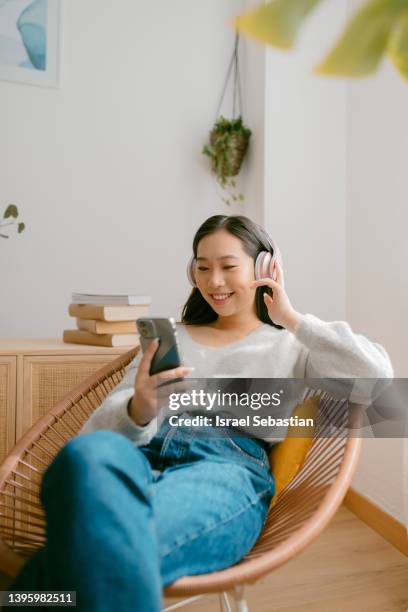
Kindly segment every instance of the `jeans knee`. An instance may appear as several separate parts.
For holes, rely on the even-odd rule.
[[[133,448],[132,442],[122,434],[113,431],[105,430],[99,430],[93,432],[85,433],[78,435],[70,440],[61,451],[76,457],[80,457],[84,459],[91,458],[97,459],[99,457],[111,458],[129,448]]]
[[[79,435],[69,440],[53,461],[63,464],[76,465],[80,468],[89,463],[97,463],[101,460],[113,460],[120,453],[124,451],[127,447],[131,446],[131,442],[122,435],[115,432],[103,430]]]
[[[50,486],[52,482],[61,483],[69,487],[71,482],[76,488],[80,482],[85,480],[89,483],[100,479],[100,472],[110,467],[118,466],[124,463],[129,456],[137,471],[138,458],[141,464],[147,461],[142,453],[137,453],[132,442],[124,436],[116,432],[101,430],[80,435],[73,438],[61,449],[45,472],[42,484],[42,488]]]

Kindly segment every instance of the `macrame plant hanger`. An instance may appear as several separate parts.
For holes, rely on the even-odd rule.
[[[216,188],[221,187],[222,193],[218,190],[218,194],[225,203],[229,205],[233,201],[243,201],[244,196],[236,190],[236,177],[240,171],[241,165],[247,150],[251,131],[242,123],[243,104],[239,60],[239,33],[235,37],[233,52],[228,67],[216,112],[214,126],[210,133],[210,143],[204,146],[203,152],[211,158],[212,168],[215,175]],[[228,87],[232,81],[232,117],[220,115]]]
[[[236,110],[238,106],[238,117],[242,116],[243,110],[242,96],[240,72],[239,59],[239,34],[236,32],[234,47],[223,86],[219,102],[216,113],[215,120],[216,121],[220,115],[221,109],[231,77],[233,76],[233,89],[232,112],[232,119],[236,119]]]

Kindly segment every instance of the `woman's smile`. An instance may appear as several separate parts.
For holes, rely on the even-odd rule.
[[[225,292],[221,293],[209,293],[210,296],[213,302],[218,305],[222,305],[226,303],[231,296],[232,296],[234,292]]]

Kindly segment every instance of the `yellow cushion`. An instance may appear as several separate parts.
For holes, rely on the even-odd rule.
[[[271,504],[272,507],[276,502],[279,494],[293,479],[300,469],[312,444],[313,440],[314,427],[303,427],[289,426],[286,438],[274,446],[271,451],[269,457],[271,466],[271,470],[275,479],[275,492]],[[319,405],[319,397],[312,397],[296,407],[291,415],[300,418],[314,418],[314,423],[318,413]],[[303,437],[292,437],[301,434]],[[304,437],[305,432],[308,437]]]

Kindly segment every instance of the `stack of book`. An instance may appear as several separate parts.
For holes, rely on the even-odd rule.
[[[109,295],[72,293],[72,302],[69,306],[69,315],[75,317],[77,329],[63,330],[63,342],[113,347],[138,345],[139,341],[136,326],[136,319],[149,316],[151,300],[150,296],[126,295]]]

